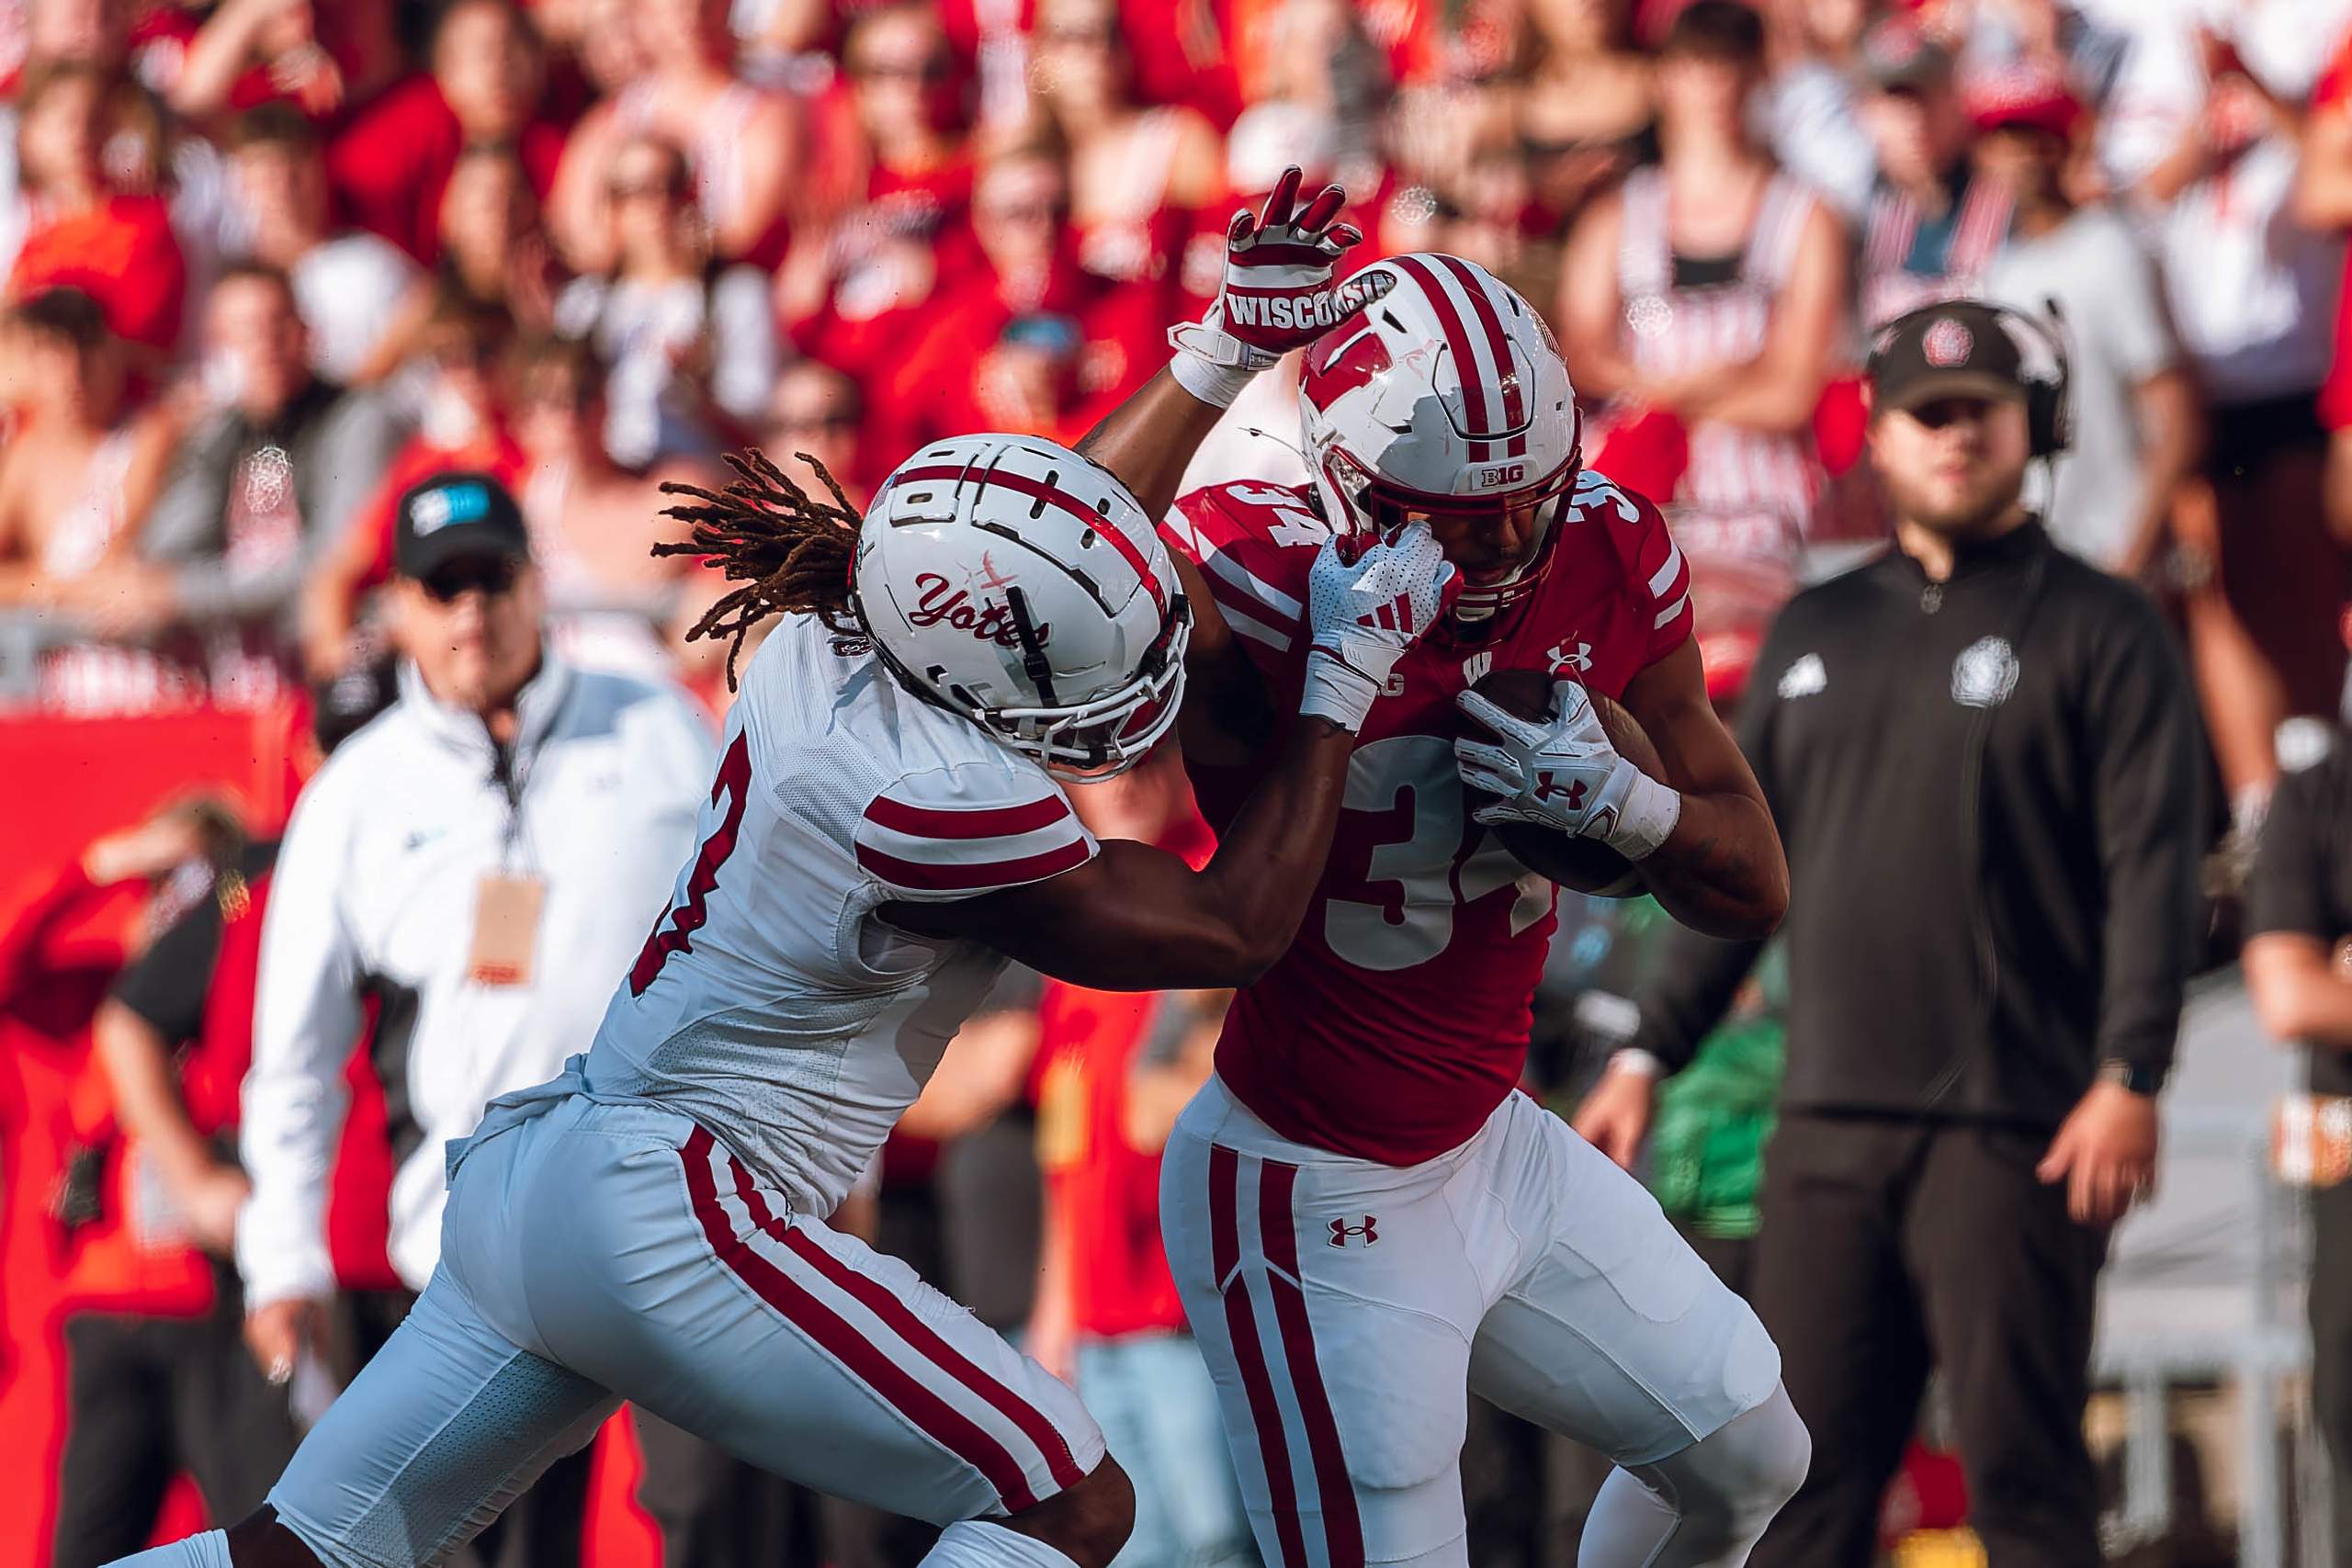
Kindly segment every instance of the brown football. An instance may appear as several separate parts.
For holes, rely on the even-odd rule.
[[[1491,829],[1519,863],[1570,890],[1604,897],[1636,897],[1645,890],[1637,868],[1623,855],[1594,840],[1575,837],[1529,823],[1510,823]],[[1554,713],[1552,677],[1538,670],[1496,670],[1476,682],[1474,689],[1506,711],[1532,720],[1547,720]],[[1652,778],[1663,778],[1663,766],[1648,737],[1628,709],[1604,694],[1588,689],[1588,695],[1615,749]],[[1485,729],[1464,716],[1465,733],[1483,737]],[[1492,797],[1473,790],[1472,810]]]

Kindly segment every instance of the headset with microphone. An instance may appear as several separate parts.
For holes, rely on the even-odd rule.
[[[1978,299],[1942,299],[1916,309],[1887,321],[1877,330],[1866,370],[1875,382],[1887,347],[1911,324],[1957,305],[1965,305],[1992,315],[2018,348],[2025,392],[2030,458],[2052,460],[2071,448],[2074,434],[2070,357],[2064,337],[2064,315],[2054,297],[2043,301],[2049,321],[2007,306]]]

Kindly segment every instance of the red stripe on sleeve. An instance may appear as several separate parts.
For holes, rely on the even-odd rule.
[[[1016,886],[1058,874],[1088,862],[1094,850],[1082,837],[1049,851],[1017,858],[938,865],[906,861],[859,842],[855,848],[857,862],[868,873],[894,886],[918,891],[967,892]]]
[[[865,812],[866,818],[887,829],[918,837],[956,840],[1012,836],[1048,827],[1070,816],[1068,801],[1058,794],[1013,806],[962,809],[932,807],[903,802],[886,795],[875,797]]]
[[[1259,621],[1279,633],[1295,634],[1302,628],[1298,619],[1267,604],[1211,569],[1204,568],[1204,575],[1212,597],[1227,608]]]

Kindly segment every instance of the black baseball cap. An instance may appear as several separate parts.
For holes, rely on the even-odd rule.
[[[1910,410],[1945,397],[1980,398],[1996,400],[2025,400],[2028,391],[2020,350],[1996,311],[1979,302],[1957,300],[1911,313],[1883,330],[1871,353],[1868,367],[1875,408]]]
[[[480,557],[529,558],[529,536],[515,498],[498,479],[481,471],[459,471],[436,475],[412,487],[401,498],[396,506],[394,568],[400,576],[422,580],[450,560]]]

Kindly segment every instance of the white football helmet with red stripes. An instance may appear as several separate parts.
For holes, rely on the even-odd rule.
[[[1192,614],[1154,525],[1117,477],[1076,453],[1043,438],[990,433],[931,444],[888,476],[865,513],[853,574],[854,600],[878,652],[902,683],[922,698],[973,720],[1006,745],[1067,774],[1108,777],[1137,763],[1175,721]]]
[[[1426,252],[1392,257],[1363,270],[1391,273],[1394,285],[1360,313],[1323,335],[1307,348],[1299,388],[1304,442],[1321,502],[1334,529],[1384,532],[1409,514],[1487,513],[1537,506],[1542,536],[1528,559],[1500,581],[1467,581],[1454,612],[1460,620],[1487,619],[1534,592],[1551,556],[1552,521],[1580,472],[1581,423],[1566,367],[1549,326],[1531,304],[1484,268],[1456,256]]]

